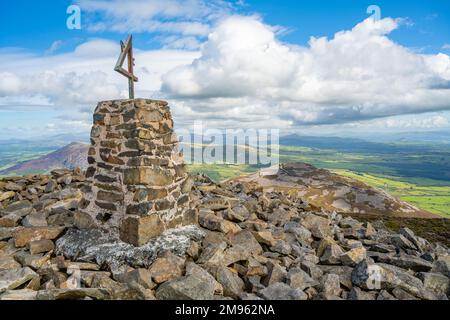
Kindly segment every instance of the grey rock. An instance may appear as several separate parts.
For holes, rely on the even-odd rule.
[[[392,294],[399,300],[418,300],[417,298],[409,293],[403,289],[399,287],[392,289]]]
[[[168,230],[157,238],[153,239],[144,246],[138,247],[120,241],[117,236],[98,229],[89,229],[83,230],[71,229],[63,236],[56,241],[56,254],[63,255],[68,258],[94,262],[100,265],[106,265],[115,273],[124,273],[129,266],[137,268],[150,266],[160,252],[169,251],[179,256],[184,255],[190,245],[191,241],[199,241],[204,235],[203,231],[194,226],[187,226]]]
[[[338,297],[341,294],[342,290],[340,286],[340,280],[339,275],[330,273],[331,274],[326,274],[321,280],[321,282],[320,291],[325,295]]]
[[[13,256],[8,256],[10,255],[5,256],[1,256],[0,254],[0,270],[3,269],[18,269],[22,267],[21,264],[16,261]]]
[[[303,290],[297,289],[292,288],[284,283],[275,283],[260,291],[259,294],[263,299],[268,300],[307,300],[307,294],[302,291]]]
[[[152,280],[151,272],[146,269],[142,268],[140,268],[128,272],[123,275],[122,280],[124,282],[130,284],[134,282],[140,285],[146,289],[152,289],[156,287],[156,285]]]
[[[407,238],[400,234],[396,234],[398,235],[393,235],[391,238],[391,243],[395,246],[402,249],[407,250],[405,249],[417,250],[416,246],[409,240]]]
[[[432,269],[432,272],[436,272],[441,273],[450,278],[450,256],[441,256],[443,257],[439,257],[435,262]]]
[[[222,266],[216,266],[212,272],[217,282],[221,284],[223,288],[223,295],[226,296],[231,297],[235,299],[239,297],[239,296],[243,291],[245,286],[243,281],[236,273],[231,271],[229,268]]]
[[[309,214],[302,220],[301,224],[309,230],[315,238],[323,239],[324,238],[332,235],[332,231],[330,225],[330,220],[313,214]]]
[[[203,249],[201,254],[197,261],[198,264],[220,264],[223,262],[224,258],[224,252],[227,247],[226,243],[222,241],[223,242],[215,243],[210,243]]]
[[[406,238],[412,243],[414,244],[417,249],[422,250],[423,250],[425,244],[426,244],[424,239],[422,239],[416,236],[413,231],[408,228],[404,227],[399,230],[399,234],[403,235]]]
[[[376,294],[373,292],[368,292],[364,291],[357,287],[352,287],[352,288],[349,293],[347,299],[350,300],[375,300]]]
[[[22,225],[26,227],[43,227],[48,226],[45,213],[43,212],[37,212],[27,215],[22,221]]]
[[[7,206],[7,207],[0,211],[0,216],[11,214],[11,213],[16,215],[20,217],[23,217],[27,215],[32,212],[33,208],[31,202],[27,200],[22,200],[13,203]]]
[[[351,276],[353,271],[353,267],[343,266],[324,266],[320,265],[319,268],[322,270],[323,274],[335,274],[339,276],[340,284],[350,290],[352,286],[353,286]]]
[[[279,253],[283,255],[288,255],[291,253],[292,249],[291,247],[286,241],[282,240],[276,240],[274,245],[271,247],[270,248],[271,251]]]
[[[363,247],[357,247],[359,248],[354,248],[348,251],[340,256],[340,259],[343,265],[352,266],[354,266],[366,258],[366,249]]]
[[[104,300],[109,298],[110,296],[107,290],[103,289],[93,288],[79,288],[75,289],[54,289],[44,290],[38,291],[36,299],[39,300],[77,300],[81,299],[90,298],[98,300]]]
[[[323,264],[332,265],[336,265],[341,263],[341,257],[344,253],[342,249],[339,245],[333,243],[326,247],[323,253],[320,257],[320,262]]]
[[[418,278],[422,280],[425,288],[429,289],[437,295],[442,296],[448,295],[449,294],[449,290],[450,280],[445,276],[439,273],[430,273],[422,272],[418,274]]]
[[[265,286],[269,286],[275,283],[281,282],[285,281],[287,276],[287,272],[285,268],[274,262],[270,261],[266,263],[266,265],[268,273],[267,276],[263,277],[261,283],[265,285]]]
[[[319,282],[310,277],[306,272],[299,268],[293,268],[289,270],[287,277],[287,284],[294,288],[302,290],[304,290],[311,287],[315,287],[319,285]]]
[[[212,300],[214,295],[214,287],[207,281],[200,279],[193,275],[189,275],[180,278],[168,281],[159,286],[156,292],[156,298],[163,300]]]
[[[410,269],[414,271],[421,272],[421,271],[426,272],[431,270],[433,266],[431,263],[421,258],[409,255],[404,255],[406,256],[394,257],[390,258],[389,263],[396,266],[406,269]]]
[[[264,251],[263,250],[261,246],[257,241],[251,232],[246,230],[242,230],[242,231],[236,233],[229,236],[229,240],[232,245],[236,247],[240,247],[245,249],[246,250],[255,254],[260,254]]]
[[[29,250],[32,255],[41,253],[48,252],[54,250],[55,246],[52,240],[39,240],[31,241],[28,246]]]
[[[37,291],[32,290],[28,289],[22,289],[18,290],[9,290],[0,295],[0,300],[12,300],[16,301],[21,300],[35,300],[37,296]]]
[[[13,234],[13,230],[14,232],[15,228],[6,228],[0,227],[0,241],[4,240],[8,240],[8,239],[12,238]]]
[[[208,272],[200,266],[192,262],[188,262],[186,265],[186,275],[191,275],[196,277],[210,284],[214,289],[214,293],[217,294],[223,294],[223,288],[221,284],[215,280],[215,278]]]
[[[32,279],[38,275],[34,271],[27,267],[25,268],[4,270],[0,270],[0,293],[1,293],[7,290],[11,290],[16,288],[24,284]]]
[[[396,298],[387,291],[385,290],[381,290],[377,297],[377,300],[397,300]]]

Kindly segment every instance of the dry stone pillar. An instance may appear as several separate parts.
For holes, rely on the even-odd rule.
[[[173,130],[173,122],[167,102],[141,99],[100,102],[95,110],[93,126],[91,132],[91,145],[88,156],[89,165],[86,175],[91,184],[85,194],[81,209],[94,220],[97,227],[110,229],[118,232],[123,241],[136,245],[142,245],[152,238],[161,234],[165,229],[195,222],[195,211],[190,209],[190,191],[192,184],[187,174],[182,155],[178,150],[177,137]]]

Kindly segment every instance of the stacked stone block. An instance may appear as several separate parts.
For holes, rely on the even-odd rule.
[[[142,99],[99,102],[94,114],[94,122],[91,132],[91,145],[88,156],[89,165],[86,175],[91,184],[90,188],[85,193],[82,210],[90,215],[98,227],[119,231],[120,236],[123,241],[137,245],[142,245],[152,238],[158,236],[166,229],[192,221],[194,213],[189,207],[191,202],[189,197],[191,183],[185,167],[182,155],[178,150],[178,141],[173,129],[173,122],[167,102]]]

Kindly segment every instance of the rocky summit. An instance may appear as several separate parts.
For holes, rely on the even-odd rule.
[[[81,170],[53,170],[51,174],[6,178],[0,181],[0,300],[109,299],[162,299],[315,300],[319,299],[380,300],[449,299],[450,252],[445,246],[427,241],[405,227],[396,234],[386,229],[382,223],[363,223],[351,218],[310,205],[297,194],[280,191],[268,191],[256,182],[234,181],[215,183],[204,175],[190,176],[190,197],[196,212],[191,224],[167,230],[139,247],[121,241],[117,234],[94,228],[95,221],[80,209],[84,190],[91,182]]]

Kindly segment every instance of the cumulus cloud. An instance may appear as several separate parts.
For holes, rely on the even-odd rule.
[[[176,68],[163,76],[162,91],[175,98],[191,101],[193,110],[200,112],[204,109],[223,111],[222,105],[214,103],[218,99],[233,101],[234,108],[240,108],[242,117],[250,116],[257,105],[258,110],[280,120],[290,121],[294,124],[321,124],[352,121],[373,118],[450,109],[450,56],[441,53],[436,55],[418,54],[392,41],[387,35],[400,26],[401,21],[389,18],[376,21],[370,18],[356,25],[353,29],[336,33],[333,38],[311,38],[307,47],[296,46],[281,42],[277,37],[274,28],[265,24],[257,17],[232,16],[222,21],[209,36],[201,51],[201,56],[190,64]]]
[[[94,39],[81,44],[70,53],[51,55],[39,55],[25,54],[21,51],[15,52],[0,52],[0,104],[3,108],[13,105],[52,105],[58,108],[86,107],[86,105],[94,105],[98,101],[127,97],[127,80],[112,70],[121,49],[118,43],[102,39]],[[137,93],[147,97],[149,92],[157,91],[161,84],[160,75],[179,65],[188,63],[199,55],[194,52],[189,52],[170,50],[144,51],[136,49],[135,57],[137,64],[136,72],[141,80],[136,86]]]
[[[299,128],[323,127],[370,128],[448,128],[448,117],[419,115],[417,119],[392,117],[398,115],[416,114],[450,109],[450,57],[442,53],[433,55],[419,54],[391,40],[388,35],[401,25],[401,21],[389,18],[378,21],[368,19],[356,25],[353,29],[336,33],[332,38],[311,38],[307,46],[292,45],[279,40],[281,28],[264,24],[258,16],[222,16],[215,21],[206,41],[202,42],[198,37],[175,34],[162,38],[163,48],[156,50],[141,50],[135,47],[136,73],[139,78],[136,88],[136,96],[170,100],[177,127],[189,126],[196,120],[204,120],[209,127],[278,128],[294,131]],[[91,112],[97,101],[128,97],[127,80],[112,70],[120,50],[118,43],[96,37],[80,44],[71,52],[38,55],[29,51],[11,48],[0,49],[0,111],[14,108],[51,107],[64,111],[64,116],[53,123],[60,124],[67,120],[67,128],[82,121],[84,129],[91,123]],[[86,0],[85,4],[92,5],[92,13],[102,9],[105,14],[114,14],[121,11],[109,8],[124,2]],[[130,13],[138,18],[184,15],[183,11],[156,9],[155,13],[137,11]],[[192,14],[194,18],[203,15],[215,15],[215,10]],[[124,14],[113,19],[126,19]]]

